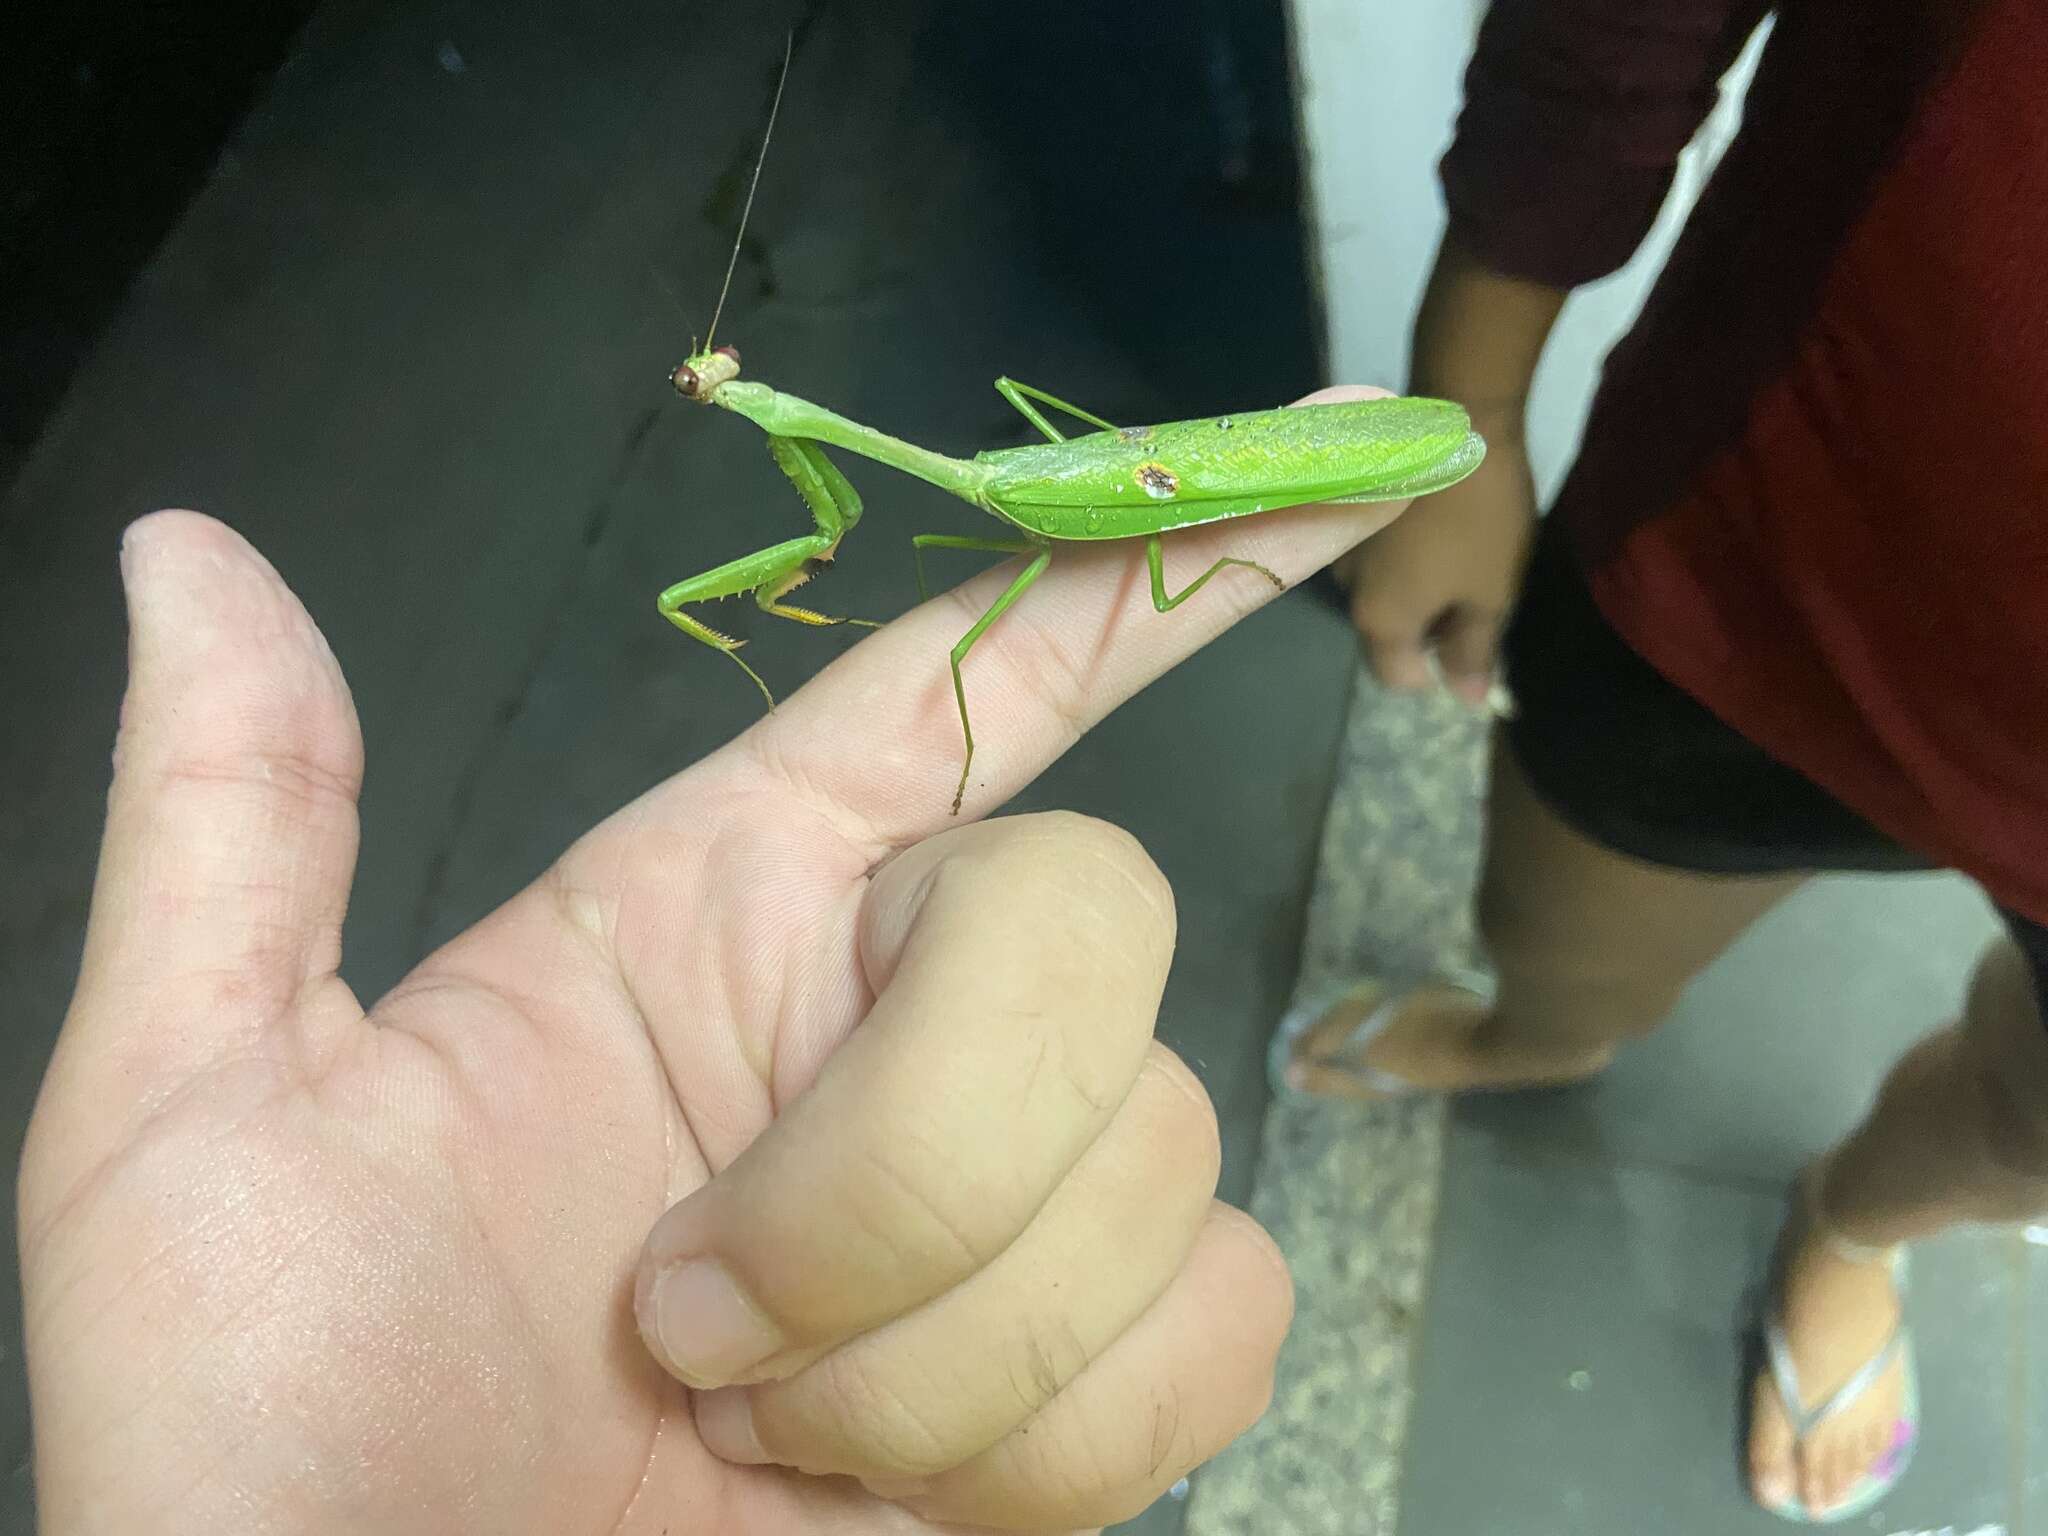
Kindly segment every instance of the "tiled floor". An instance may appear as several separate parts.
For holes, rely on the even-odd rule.
[[[1275,1107],[1252,1206],[1287,1246],[1304,1293],[1273,1416],[1197,1483],[1190,1525],[1196,1536],[1255,1529],[1288,1536],[1623,1536],[1783,1529],[1748,1503],[1739,1478],[1740,1349],[1747,1298],[1770,1248],[1793,1170],[1854,1122],[1890,1059],[1908,1042],[1951,1015],[1993,917],[1975,892],[1948,876],[1819,880],[1787,900],[1702,976],[1667,1025],[1594,1084],[1574,1090],[1463,1101],[1447,1111]],[[2048,1529],[2048,1250],[2009,1233],[1953,1236],[1917,1251],[1909,1309],[1919,1342],[1926,1439],[1903,1486],[1856,1529],[1916,1536],[2013,1536]],[[1312,977],[1401,955],[1458,954],[1478,828],[1463,805],[1477,792],[1475,732],[1446,710],[1390,698],[1360,681],[1312,909],[1306,969]],[[1434,1211],[1433,1252],[1414,1255],[1417,1207]]]
[[[1702,978],[1668,1024],[1596,1086],[1457,1107],[1450,1119],[1436,1266],[1422,1337],[1403,1501],[1409,1531],[1568,1533],[1638,1531],[1653,1518],[1672,1531],[1770,1531],[1780,1524],[1748,1507],[1740,1485],[1732,1409],[1744,1299],[1766,1260],[1782,1210],[1782,1190],[1801,1162],[1851,1126],[1895,1053],[1955,1011],[1968,970],[1995,923],[1975,892],[1946,877],[1817,881],[1769,916]],[[2013,1394],[2048,1322],[2024,1304],[2044,1254],[2009,1234],[1954,1236],[1916,1250],[1908,1312],[1918,1341],[1926,1436],[1910,1474],[1867,1528],[1879,1531],[2026,1529],[2018,1502],[2026,1461],[2026,1419]]]
[[[989,386],[1008,371],[1121,420],[1148,420],[1285,400],[1319,383],[1298,223],[1287,203],[1228,201],[1203,182],[1219,139],[1196,86],[1168,113],[1129,110],[1127,37],[1147,36],[1147,78],[1206,80],[1208,37],[1166,0],[1045,17],[896,0],[865,6],[489,5],[435,0],[401,8],[324,7],[79,376],[0,510],[0,964],[11,1027],[0,1077],[0,1125],[15,1148],[71,984],[99,824],[124,646],[113,554],[124,522],[158,504],[196,505],[241,527],[305,598],[349,674],[368,743],[364,841],[343,974],[374,998],[425,949],[513,892],[591,821],[751,723],[760,702],[739,672],[659,623],[652,599],[667,582],[802,528],[802,510],[744,423],[684,408],[663,379],[709,316],[788,24],[807,18],[723,331],[766,377],[947,451],[1018,442],[1024,426]],[[1143,839],[1179,892],[1182,946],[1165,1005],[1166,1036],[1203,1069],[1225,1124],[1225,1193],[1245,1197],[1263,1102],[1256,1031],[1285,999],[1341,725],[1354,646],[1337,617],[1298,597],[1278,603],[1116,713],[1019,803],[1068,806],[1119,821]],[[974,513],[879,469],[851,466],[869,515],[828,580],[844,611],[887,616],[915,601],[908,533],[973,527]],[[790,689],[852,639],[763,620],[729,607],[763,675]],[[24,1392],[12,1348],[0,1384],[0,1531],[31,1530]],[[0,1339],[19,1336],[12,1274],[0,1293]],[[1142,1529],[1175,1528],[1181,1507],[1167,1504]],[[1211,6],[1212,23],[1262,11]]]

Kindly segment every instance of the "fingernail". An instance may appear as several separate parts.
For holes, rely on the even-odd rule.
[[[144,580],[154,539],[152,531],[143,525],[131,524],[122,537],[118,553],[118,566],[123,598],[132,625],[135,617],[139,599],[146,585]]]
[[[640,1315],[641,1330],[674,1374],[693,1387],[707,1388],[723,1386],[784,1347],[779,1333],[717,1260],[699,1257],[658,1273]]]
[[[1792,1490],[1789,1481],[1781,1477],[1768,1477],[1759,1482],[1759,1492],[1763,1501],[1770,1505],[1780,1505],[1788,1501]]]
[[[748,1465],[767,1464],[771,1459],[760,1442],[754,1425],[749,1392],[744,1386],[694,1393],[695,1420],[701,1440],[712,1453],[727,1462]]]

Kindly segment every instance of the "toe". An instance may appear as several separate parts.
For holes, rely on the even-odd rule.
[[[1892,1470],[1888,1460],[1894,1442],[1894,1424],[1881,1422],[1872,1424],[1867,1431],[1865,1442],[1856,1461],[1856,1477]]]
[[[1855,1480],[1855,1436],[1842,1436],[1821,1454],[1820,1460],[1824,1470],[1821,1480],[1821,1501],[1814,1509],[1816,1513],[1825,1513],[1833,1510],[1841,1503]]]
[[[1775,1508],[1787,1502],[1794,1492],[1794,1445],[1790,1429],[1775,1395],[1765,1381],[1756,1385],[1749,1453],[1750,1480],[1753,1495],[1763,1506]]]
[[[1329,1057],[1342,1051],[1362,1022],[1370,1008],[1378,1003],[1377,988],[1360,987],[1351,991],[1327,1009],[1298,1039],[1295,1050],[1297,1059]]]
[[[1809,1442],[1796,1456],[1797,1468],[1796,1477],[1800,1501],[1810,1515],[1822,1515],[1831,1505],[1828,1452],[1826,1447]]]
[[[1868,1471],[1875,1458],[1869,1451],[1864,1433],[1844,1437],[1844,1442],[1833,1459],[1829,1496],[1831,1508],[1838,1506],[1847,1500]]]
[[[1852,1472],[1852,1481],[1874,1470],[1886,1447],[1890,1435],[1878,1424],[1874,1423],[1866,1427],[1853,1459]]]

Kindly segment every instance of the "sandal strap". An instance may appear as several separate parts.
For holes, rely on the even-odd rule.
[[[1366,1054],[1413,994],[1407,989],[1396,988],[1390,990],[1364,1019],[1346,1035],[1338,1049],[1322,1059],[1326,1064],[1340,1067],[1344,1072],[1362,1082],[1375,1094],[1390,1098],[1415,1096],[1418,1091],[1415,1085],[1371,1065],[1365,1059]]]
[[[1368,1086],[1376,1094],[1390,1098],[1415,1096],[1421,1091],[1412,1083],[1370,1065],[1365,1058],[1374,1043],[1421,988],[1438,984],[1473,994],[1484,1004],[1492,1003],[1494,992],[1493,978],[1480,971],[1454,967],[1408,981],[1388,984],[1378,1004],[1347,1034],[1340,1048],[1323,1058],[1327,1064],[1336,1065]]]
[[[1909,1344],[1909,1332],[1903,1322],[1896,1324],[1884,1343],[1845,1383],[1821,1403],[1809,1410],[1803,1404],[1796,1366],[1781,1323],[1774,1319],[1765,1332],[1770,1369],[1782,1405],[1797,1440],[1805,1441],[1821,1424],[1840,1413],[1870,1389]]]

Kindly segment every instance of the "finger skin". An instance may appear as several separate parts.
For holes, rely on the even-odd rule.
[[[731,1165],[657,1221],[642,1257],[635,1307],[650,1348],[681,1379],[697,1387],[785,1377],[827,1350],[933,1299],[987,1265],[1021,1233],[1118,1111],[1145,1063],[1172,949],[1172,905],[1164,880],[1129,835],[1079,816],[1047,814],[965,827],[912,851],[877,874],[862,952],[881,981],[872,1010],[811,1084]]]
[[[39,1175],[61,1183],[66,1171],[47,1162],[53,1146],[66,1163],[90,1167],[171,1087],[224,1060],[271,1055],[297,1071],[315,1071],[328,1046],[362,1014],[335,975],[356,850],[362,744],[347,686],[318,628],[272,567],[231,528],[198,513],[162,510],[129,525],[120,556],[129,614],[129,676],[114,753],[114,771],[77,989],[44,1082],[46,1101],[90,1107],[89,1114],[41,1117],[30,1151]]]
[[[920,1485],[874,1486],[934,1518],[1010,1531],[1109,1524],[1135,1517],[1190,1470],[1215,1456],[1262,1415],[1271,1398],[1275,1362],[1292,1315],[1292,1289],[1283,1260],[1267,1235],[1244,1213],[1218,1203],[1174,1286],[1093,1365],[1028,1422],[985,1453]]]
[[[1350,593],[1350,617],[1363,642],[1369,665],[1381,685],[1398,692],[1424,692],[1436,687],[1438,677],[1431,653],[1440,621],[1445,612],[1445,599],[1436,582],[1416,582],[1412,562],[1395,562],[1394,577],[1383,565],[1364,558],[1378,551],[1368,547],[1359,554],[1360,567]]]
[[[1500,612],[1465,603],[1452,610],[1437,637],[1437,649],[1447,686],[1463,701],[1471,705],[1483,704],[1491,686],[1503,616]]]
[[[922,1308],[853,1340],[787,1381],[696,1395],[697,1422],[709,1446],[728,1461],[776,1463],[814,1472],[901,1479],[938,1474],[985,1450],[1016,1428],[1105,1351],[1174,1282],[1208,1217],[1220,1167],[1220,1143],[1214,1111],[1198,1080],[1171,1051],[1155,1042],[1146,1068],[1117,1117],[1014,1244],[986,1268]]]
[[[1364,629],[1365,619],[1358,619],[1364,639],[1369,663],[1375,676],[1384,687],[1400,692],[1422,692],[1434,686],[1435,677],[1422,642],[1423,627],[1420,623],[1404,628],[1391,628],[1384,617],[1375,614],[1370,622],[1379,627]]]

